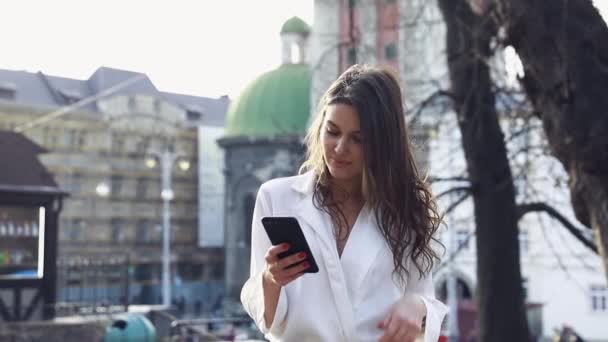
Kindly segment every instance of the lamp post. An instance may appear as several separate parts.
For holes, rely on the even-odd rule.
[[[161,191],[160,195],[163,202],[162,219],[162,258],[162,304],[169,307],[171,303],[171,293],[170,268],[171,254],[170,250],[171,228],[171,212],[170,203],[174,197],[174,192],[172,188],[172,170],[174,165],[177,164],[178,168],[183,171],[187,171],[191,165],[189,160],[180,154],[173,151],[171,145],[165,143],[160,152],[154,151],[150,151],[145,161],[145,166],[149,168],[156,168],[160,163],[161,177]],[[97,194],[103,197],[107,197],[111,191],[110,186],[105,182],[100,182],[95,189]]]
[[[171,220],[170,203],[174,197],[174,193],[172,189],[172,170],[175,162],[182,171],[187,171],[190,167],[190,162],[182,156],[178,154],[166,143],[161,152],[151,152],[145,163],[147,167],[154,168],[160,163],[161,177],[161,198],[163,202],[162,221],[162,229],[163,233],[162,240],[162,304],[165,306],[170,306],[171,300],[170,263],[171,257],[170,250],[171,228]]]
[[[446,287],[447,293],[447,302],[449,310],[448,317],[448,333],[449,331],[448,340],[450,342],[455,342],[459,340],[458,313],[458,301],[457,284],[455,258],[449,261],[449,269]],[[452,256],[459,247],[454,227],[449,224],[453,222],[448,214],[447,220],[448,218],[449,250],[449,255]]]

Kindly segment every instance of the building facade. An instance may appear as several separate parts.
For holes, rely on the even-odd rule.
[[[161,251],[161,174],[158,164],[150,157],[166,148],[180,154],[184,163],[174,165],[172,172],[173,199],[171,203],[172,249],[172,277],[175,297],[190,292],[211,293],[203,288],[215,282],[220,283],[223,276],[223,255],[220,248],[199,248],[198,185],[198,126],[223,127],[228,98],[213,99],[158,91],[145,74],[101,67],[88,80],[77,80],[21,71],[0,70],[0,125],[7,130],[19,130],[49,151],[43,160],[62,188],[70,193],[60,218],[59,255],[59,300],[69,302],[160,303]],[[81,106],[80,102],[109,89],[111,93]],[[73,105],[72,110],[51,120],[49,114]],[[201,294],[196,300],[211,302]],[[194,285],[198,290],[189,289]]]
[[[225,190],[225,284],[228,300],[238,304],[240,291],[249,274],[250,261],[251,223],[257,193],[261,184],[273,178],[295,175],[303,160],[304,154],[303,140],[310,114],[310,69],[307,59],[308,40],[310,32],[310,26],[299,18],[295,17],[287,21],[281,29],[283,65],[260,76],[250,83],[246,88],[231,104],[227,117],[226,134],[219,142],[225,152],[226,185]]]
[[[401,79],[406,110],[416,145],[425,147],[418,151],[419,166],[432,177],[466,176],[466,165],[460,145],[460,137],[455,115],[443,100],[430,100],[438,89],[450,89],[445,52],[445,26],[436,1],[416,0],[314,0],[314,22],[310,40],[311,85],[311,102],[316,105],[323,92],[340,73],[353,63],[381,64],[391,67],[397,71]],[[530,307],[542,308],[531,313],[534,323],[531,329],[543,336],[551,336],[556,329],[568,324],[586,340],[608,341],[607,325],[600,323],[608,319],[608,290],[605,274],[598,256],[585,248],[556,222],[546,217],[532,214],[519,221],[522,281]],[[529,160],[515,160],[513,167],[518,172],[525,170],[527,177],[515,177],[519,203],[541,198],[547,199],[573,222],[577,222],[570,207],[566,176],[560,164],[551,157],[546,155]],[[465,201],[447,216],[447,224],[454,233],[456,246],[450,247],[448,232],[443,231],[440,238],[449,251],[452,247],[460,251],[455,255],[453,272],[456,276],[458,297],[464,300],[475,300],[477,279],[476,273],[475,232],[472,201]],[[435,271],[437,294],[445,300],[447,278],[450,268],[445,262]],[[527,141],[515,139],[508,146],[511,151],[521,148],[522,144],[535,145],[542,141],[542,133],[526,137]],[[492,68],[496,82],[504,82],[499,72],[505,71],[504,53],[499,53]],[[454,183],[440,182],[432,186],[436,194],[458,185]],[[503,121],[504,131],[512,131],[524,122]],[[440,205],[443,209],[458,198],[441,198]],[[509,109],[498,103],[499,110],[507,118]]]

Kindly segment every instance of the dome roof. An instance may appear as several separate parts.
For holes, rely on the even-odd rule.
[[[294,16],[285,22],[283,25],[280,34],[289,33],[293,33],[310,34],[311,30],[310,26],[302,19],[296,16]]]
[[[230,105],[227,116],[226,136],[269,137],[274,136],[301,135],[305,134],[310,112],[310,72],[307,64],[285,64],[274,70],[263,74],[247,86],[243,92]]]

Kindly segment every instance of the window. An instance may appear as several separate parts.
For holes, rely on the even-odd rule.
[[[521,229],[519,233],[519,240],[520,252],[522,255],[528,253],[530,244],[528,231],[524,229]]]
[[[63,98],[66,104],[72,104],[77,102],[81,100],[82,98],[81,92],[75,89],[60,89],[58,92]]]
[[[143,199],[146,197],[147,189],[147,179],[145,178],[138,178],[136,182],[136,198],[139,199]]]
[[[0,99],[5,100],[14,100],[16,96],[16,87],[14,84],[10,83],[3,83],[1,84],[0,85]]]
[[[85,137],[85,133],[84,132],[80,132],[78,135],[77,142],[77,146],[79,150],[82,150],[83,147],[85,147],[86,141]]]
[[[63,133],[64,135],[64,139],[65,145],[69,147],[73,147],[78,145],[78,133],[79,132],[74,129],[68,129]]]
[[[136,146],[136,152],[139,154],[144,154],[148,153],[148,151],[150,144],[150,137],[142,137],[137,141]]]
[[[469,236],[469,232],[466,230],[459,230],[456,232],[457,248],[468,249],[469,247],[469,240],[468,242]]]
[[[397,58],[398,52],[397,45],[394,43],[390,43],[385,46],[385,58],[388,60],[393,60]]]
[[[76,194],[81,192],[82,184],[82,174],[76,172],[71,174],[70,190],[71,192]]]
[[[292,45],[291,43],[290,56],[291,54],[290,59],[291,63],[296,64],[298,64],[302,62],[301,57],[301,50],[300,45],[296,44],[298,43],[293,43]]]
[[[70,233],[71,225],[72,221],[69,219],[61,219],[59,223],[60,238],[65,241],[71,240],[70,239]],[[2,225],[2,222],[0,222],[0,234],[3,235],[9,235],[8,226],[9,223]]]
[[[178,231],[179,227],[176,223],[172,222],[170,229],[170,241],[172,242],[177,241]],[[161,233],[162,235],[162,232]]]
[[[72,222],[69,232],[69,237],[68,237],[70,241],[79,241],[83,240],[83,231],[85,226],[85,222],[81,219],[74,219]]]
[[[356,64],[357,62],[357,49],[353,47],[351,47],[348,49],[347,56],[347,63],[350,65]]]
[[[200,121],[202,116],[202,114],[200,111],[192,110],[187,110],[186,112],[187,120],[190,121]]]
[[[121,192],[122,188],[123,178],[121,175],[112,175],[111,178],[111,194],[114,196],[118,196]]]
[[[134,112],[136,111],[137,107],[137,105],[136,100],[134,96],[132,96],[128,98],[128,105],[129,111]]]
[[[608,312],[608,287],[601,285],[591,285],[590,290],[591,306],[592,312]]]
[[[44,141],[45,147],[52,148],[56,147],[57,143],[57,130],[48,127],[44,127]]]
[[[125,140],[123,136],[117,133],[113,133],[112,135],[111,148],[112,152],[115,153],[120,153],[124,150]]]
[[[151,242],[152,240],[152,226],[148,220],[140,220],[137,224],[136,232],[137,236],[138,242],[147,243]]]
[[[124,221],[121,219],[112,219],[111,222],[111,241],[114,242],[120,242],[124,241]]]
[[[224,275],[224,268],[222,264],[216,263],[218,264],[213,265],[212,268],[212,276],[211,274],[212,279],[222,279]]]
[[[244,229],[244,238],[246,246],[250,246],[251,242],[251,222],[252,222],[255,203],[255,196],[252,194],[247,194],[244,198],[243,203],[243,207]]]

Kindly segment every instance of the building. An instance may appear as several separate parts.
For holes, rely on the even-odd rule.
[[[227,115],[226,134],[219,142],[225,152],[226,185],[225,190],[225,270],[226,294],[229,300],[238,301],[241,289],[249,274],[249,269],[251,234],[251,223],[257,191],[262,183],[276,177],[295,175],[303,159],[304,153],[303,141],[311,111],[310,100],[310,73],[307,57],[308,39],[311,27],[299,18],[295,17],[287,21],[281,30],[283,64],[279,67],[260,76],[249,84],[231,104]]]
[[[57,268],[56,270],[58,217],[62,208],[62,201],[65,195],[39,160],[39,155],[47,151],[20,134],[12,132],[0,130],[0,154],[5,162],[0,170],[0,322],[47,319],[54,317],[54,305],[57,299],[56,292]]]
[[[414,135],[420,145],[427,145],[417,155],[422,169],[437,177],[453,177],[456,171],[466,176],[466,166],[460,146],[460,138],[455,116],[441,100],[429,100],[437,89],[448,89],[449,83],[445,51],[445,24],[435,1],[399,0],[339,0],[333,1],[315,0],[314,22],[310,40],[311,88],[311,103],[316,104],[327,87],[341,72],[354,63],[382,64],[392,67],[399,73],[404,91],[405,105]],[[558,224],[546,217],[530,215],[520,221],[520,243],[523,283],[527,301],[542,304],[541,325],[530,327],[545,336],[551,336],[554,330],[567,323],[587,341],[608,341],[608,327],[603,323],[608,317],[608,290],[605,274],[598,256],[588,251]],[[463,299],[474,299],[476,290],[476,263],[473,209],[471,201],[464,201],[448,218],[448,224],[455,233],[457,246],[460,250],[455,259],[458,294]],[[530,161],[528,179],[534,182],[535,190],[575,222],[570,206],[565,176],[560,164],[548,155]],[[435,276],[439,296],[445,298],[446,281],[449,267],[440,266]],[[518,202],[523,201],[531,193],[524,182],[517,182]],[[442,182],[433,186],[436,194],[455,185]],[[498,55],[494,70],[504,69],[504,56]],[[440,204],[444,209],[455,198],[444,198]],[[449,249],[448,234],[443,233],[442,240]],[[529,144],[534,142],[513,140],[510,144]],[[529,138],[538,142],[541,136]],[[505,113],[507,108],[498,108]]]
[[[232,102],[227,115],[226,136],[218,141],[225,151],[226,171],[225,223],[226,295],[233,300],[238,300],[241,289],[249,274],[251,219],[257,191],[262,183],[276,177],[295,175],[303,160],[305,150],[303,139],[312,116],[316,113],[316,104],[322,94],[338,74],[349,66],[348,52],[353,50],[352,46],[328,47],[320,54],[312,50],[319,49],[321,39],[330,39],[325,29],[337,22],[331,18],[316,20],[313,31],[301,18],[294,17],[285,22],[281,30],[283,65],[258,77]],[[416,155],[422,164],[426,165],[426,153],[421,148]],[[326,7],[315,8],[315,13],[325,13]],[[382,35],[382,39],[393,39],[394,35]],[[322,1],[322,6],[330,6],[330,2]],[[386,7],[387,16],[393,7]],[[314,30],[318,27],[322,28],[317,35]],[[310,59],[320,55],[320,60]],[[391,62],[393,57],[389,58],[381,57]],[[425,138],[423,133],[416,138]],[[392,65],[397,66],[396,59]]]
[[[199,248],[198,177],[201,168],[219,168],[219,164],[199,167],[198,128],[222,128],[229,100],[225,97],[214,99],[159,91],[145,74],[102,67],[84,81],[22,71],[0,70],[0,128],[8,130],[21,129],[25,135],[49,151],[42,160],[63,189],[70,193],[60,218],[59,255],[59,300],[66,302],[95,302],[114,303],[127,301],[137,303],[160,303],[161,251],[161,176],[158,160],[150,159],[154,152],[170,149],[181,155],[183,161],[173,167],[173,199],[171,203],[173,293],[201,302],[199,307],[212,302],[221,292],[221,282],[223,275],[223,257],[221,246]],[[49,113],[56,113],[70,106],[76,106],[65,114],[50,118]],[[107,96],[92,98],[101,93]]]

